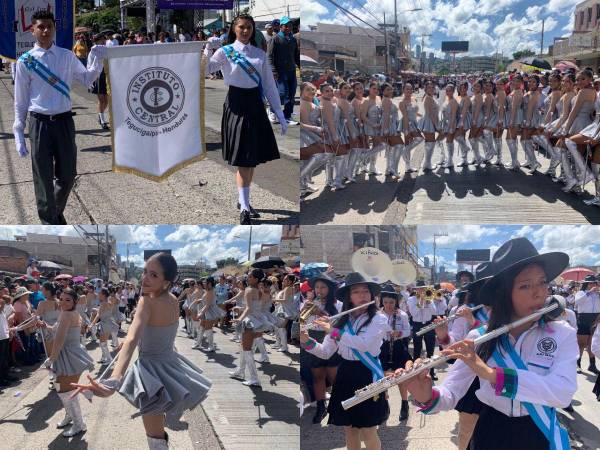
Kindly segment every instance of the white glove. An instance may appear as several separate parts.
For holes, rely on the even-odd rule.
[[[282,110],[276,110],[275,114],[281,126],[281,135],[285,135],[288,127],[287,122],[285,118]]]
[[[42,365],[44,368],[50,370],[51,368],[52,360],[51,362],[50,358],[47,358]]]
[[[26,145],[25,142],[22,142],[17,144],[17,149],[19,156],[23,158],[27,157],[29,153]]]
[[[15,138],[15,142],[17,151],[20,157],[24,158],[29,154],[26,143],[23,130],[19,127],[13,127],[14,134]]]
[[[107,47],[104,45],[95,45],[95,46],[91,48],[90,53],[88,57],[96,58],[100,60],[101,61],[107,58]]]

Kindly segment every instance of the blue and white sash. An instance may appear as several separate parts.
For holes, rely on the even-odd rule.
[[[485,308],[481,308],[474,312],[474,315],[476,319],[483,323],[487,324],[489,321],[489,317],[486,311],[485,312]],[[473,307],[476,305],[470,304],[469,307]]]
[[[245,56],[238,51],[233,48],[232,44],[222,47],[228,59],[242,68],[251,79],[257,83],[261,96],[261,97],[265,98],[264,91],[263,93],[262,79],[260,74],[258,70],[247,60]]]
[[[356,349],[352,348],[352,351],[355,357],[365,365],[372,372],[373,376],[373,381],[376,381],[384,377],[384,372],[379,358],[372,355],[368,352],[362,352]],[[355,331],[349,321],[344,325],[344,331],[354,336],[356,335]]]
[[[35,73],[43,80],[65,97],[70,100],[70,90],[69,86],[49,69],[28,52],[26,52],[18,59],[24,64],[26,68]]]
[[[544,405],[540,405],[527,402],[521,402],[525,407],[536,425],[549,441],[551,450],[569,450],[570,448],[568,432],[562,427],[558,421],[555,408]],[[500,337],[501,346],[507,350],[506,361],[499,351],[497,346],[492,355],[497,365],[502,368],[510,368],[524,370],[528,370],[526,365],[517,353],[506,335]]]

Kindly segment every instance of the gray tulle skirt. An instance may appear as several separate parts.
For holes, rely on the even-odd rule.
[[[591,124],[591,119],[586,115],[585,117],[579,116],[576,117],[568,131],[568,135],[570,135],[579,134],[580,132]]]
[[[227,313],[216,305],[212,305],[207,308],[207,309],[204,314],[200,317],[202,321],[203,320],[212,321],[217,320],[225,316],[226,314]]]
[[[206,397],[212,383],[209,379],[202,375],[202,371],[187,359],[174,351],[170,356],[161,355],[160,358],[146,357],[141,357],[127,370],[119,392],[126,400],[140,411],[131,417],[135,417],[145,414],[166,414],[166,425],[171,426],[177,423],[185,411],[192,409]]]
[[[598,140],[600,132],[600,121],[596,120],[579,132],[579,134],[583,135],[590,138],[594,140]]]
[[[252,312],[247,315],[244,319],[241,324],[242,330],[247,330],[255,332],[266,332],[271,330],[277,326],[272,320],[269,314],[264,313],[260,312]]]
[[[429,133],[433,133],[437,131],[438,131],[435,126],[431,118],[427,116],[424,116],[419,120],[418,125],[419,130],[423,132]]]
[[[457,128],[463,128],[465,131],[470,129],[472,124],[472,117],[470,112],[468,112],[463,120],[461,115],[459,113],[457,123]]]
[[[104,334],[110,334],[116,332],[118,332],[119,328],[117,323],[115,322],[114,318],[110,318],[112,319],[105,320],[101,319],[100,322],[101,333]]]
[[[51,367],[57,376],[68,376],[80,374],[87,370],[93,370],[94,366],[93,359],[79,342],[79,332],[77,332],[77,341],[73,342],[65,343],[58,356],[57,360],[52,363]]]
[[[288,320],[293,320],[298,317],[299,313],[297,309],[285,303],[279,303],[276,307],[274,313],[276,317],[280,319],[282,318]]]
[[[403,133],[408,133],[419,132],[418,123],[416,120],[410,120],[409,118],[408,123],[408,128],[406,128],[404,124],[404,120],[400,120],[399,123],[399,131]]]

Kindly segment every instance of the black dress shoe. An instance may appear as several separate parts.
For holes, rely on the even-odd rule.
[[[243,210],[240,214],[240,225],[252,225],[251,216],[250,217],[250,212],[246,210]]]
[[[63,213],[62,213],[58,215],[59,225],[67,225],[67,222],[65,218]]]
[[[252,206],[249,205],[249,207],[250,217],[256,219],[261,217],[259,213],[254,210]],[[239,202],[238,201],[237,206],[237,208],[239,211],[241,206]]]

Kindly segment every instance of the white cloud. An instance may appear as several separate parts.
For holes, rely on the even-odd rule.
[[[203,239],[207,237],[211,234],[209,230],[200,226],[192,225],[181,225],[176,228],[176,230],[165,237],[165,241],[170,242],[181,242],[197,240]]]
[[[428,225],[418,227],[418,237],[421,242],[429,243],[433,243],[433,235],[440,233],[447,233],[449,236],[440,236],[436,238],[437,245],[444,246],[455,246],[463,244],[472,244],[476,247],[479,240],[499,234],[499,229],[493,226],[473,225],[442,225],[438,226]],[[470,248],[475,248],[471,246]]]
[[[550,0],[546,6],[546,10],[551,13],[564,12],[565,9],[571,8],[581,2],[581,0]]]
[[[302,1],[301,12],[301,25],[302,29],[308,29],[310,25],[314,25],[318,22],[322,22],[325,18],[328,13],[327,8],[321,4],[312,0]]]

